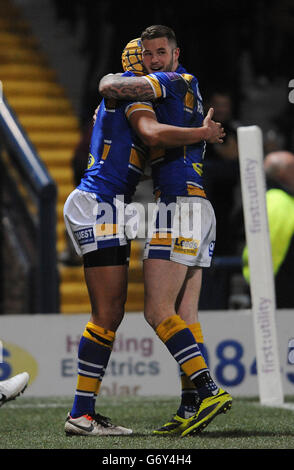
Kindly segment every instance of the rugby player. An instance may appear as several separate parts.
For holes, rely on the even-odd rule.
[[[225,391],[218,387],[211,376],[201,351],[203,339],[200,325],[198,321],[198,302],[200,293],[202,268],[210,266],[215,240],[215,218],[213,209],[205,194],[202,179],[205,137],[199,142],[187,142],[183,145],[178,144],[176,148],[156,148],[150,153],[154,191],[158,198],[157,216],[153,236],[147,241],[144,255],[145,317],[177,361],[185,375],[182,379],[182,398],[181,405],[171,420],[154,432],[158,434],[170,434],[179,433],[183,436],[199,432],[221,412],[225,412],[231,407],[232,397]],[[201,127],[203,122],[203,106],[197,80],[193,75],[187,73],[179,63],[179,50],[174,33],[170,28],[160,25],[155,25],[146,29],[141,36],[142,60],[146,75],[142,77],[131,77],[115,75],[108,75],[100,81],[99,90],[104,97],[117,99],[140,100],[152,100],[149,104],[145,101],[146,110],[141,109],[135,112],[138,104],[129,105],[127,115],[132,126],[143,142],[145,134],[157,135],[153,127],[157,122],[179,126]],[[188,206],[187,217],[192,224],[193,214],[198,214],[193,227],[193,235],[188,238],[182,234],[173,235],[176,207],[180,207],[184,203]],[[164,215],[169,204],[176,204],[168,222]],[[218,140],[222,143],[223,132]],[[137,56],[141,53],[138,47]],[[187,416],[186,411],[192,414]]]
[[[130,249],[130,243],[125,234],[121,215],[126,205],[131,201],[137,185],[143,173],[147,154],[147,147],[169,146],[173,147],[187,143],[198,142],[208,139],[217,143],[224,135],[222,127],[211,120],[212,110],[201,126],[196,128],[169,126],[152,119],[153,133],[148,130],[140,129],[140,139],[127,121],[136,121],[141,113],[150,115],[150,103],[131,103],[125,100],[119,101],[111,97],[102,100],[93,129],[90,147],[88,166],[80,184],[68,197],[64,207],[64,216],[67,229],[77,252],[83,259],[85,278],[92,309],[90,320],[86,325],[80,341],[78,353],[78,373],[77,384],[72,408],[66,419],[65,433],[92,436],[130,434],[133,430],[112,424],[109,419],[95,412],[95,402],[110,356],[117,329],[123,318],[127,291],[128,264]],[[123,75],[137,79],[132,72],[127,72]]]

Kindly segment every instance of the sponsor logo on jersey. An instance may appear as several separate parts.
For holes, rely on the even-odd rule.
[[[93,227],[88,227],[74,232],[79,244],[82,245],[83,245],[95,242],[94,236]]]
[[[197,254],[200,242],[201,241],[190,238],[187,238],[179,237],[177,238],[176,238],[173,251],[177,253],[180,253],[192,256],[196,256]]]

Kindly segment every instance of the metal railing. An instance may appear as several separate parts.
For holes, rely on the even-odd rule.
[[[25,215],[31,230],[34,230],[33,239],[35,251],[35,256],[33,272],[34,272],[33,290],[32,294],[34,298],[32,313],[59,313],[59,284],[57,264],[56,241],[56,208],[57,190],[56,185],[37,153],[4,96],[0,102],[0,153],[2,170],[1,174],[2,180],[5,179],[7,188],[7,180],[4,175],[7,170],[7,163],[3,157],[4,151],[8,159],[8,163],[13,169],[21,183],[29,193],[35,208],[33,212],[26,206],[24,199],[17,183],[11,188],[13,192],[14,204],[22,204],[21,214]]]

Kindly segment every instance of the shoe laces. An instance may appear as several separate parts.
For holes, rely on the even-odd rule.
[[[98,413],[96,413],[91,415],[90,415],[93,420],[98,424],[99,424],[104,427],[109,427],[113,426],[113,425],[110,420],[111,419]]]

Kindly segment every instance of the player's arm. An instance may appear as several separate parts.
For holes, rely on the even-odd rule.
[[[137,100],[154,100],[156,97],[153,89],[151,84],[147,80],[142,77],[135,77],[137,76],[128,77],[121,75],[107,74],[109,75],[104,76],[99,83],[99,93],[105,98],[114,98],[120,100],[136,101]]]
[[[141,139],[143,143],[149,147],[161,147],[168,148],[194,144],[205,140],[211,143],[223,143],[224,131],[220,124],[212,121],[213,109],[211,108],[201,127],[180,127],[159,123],[154,112],[141,110],[134,112],[132,112],[128,118],[131,125],[135,132]]]

